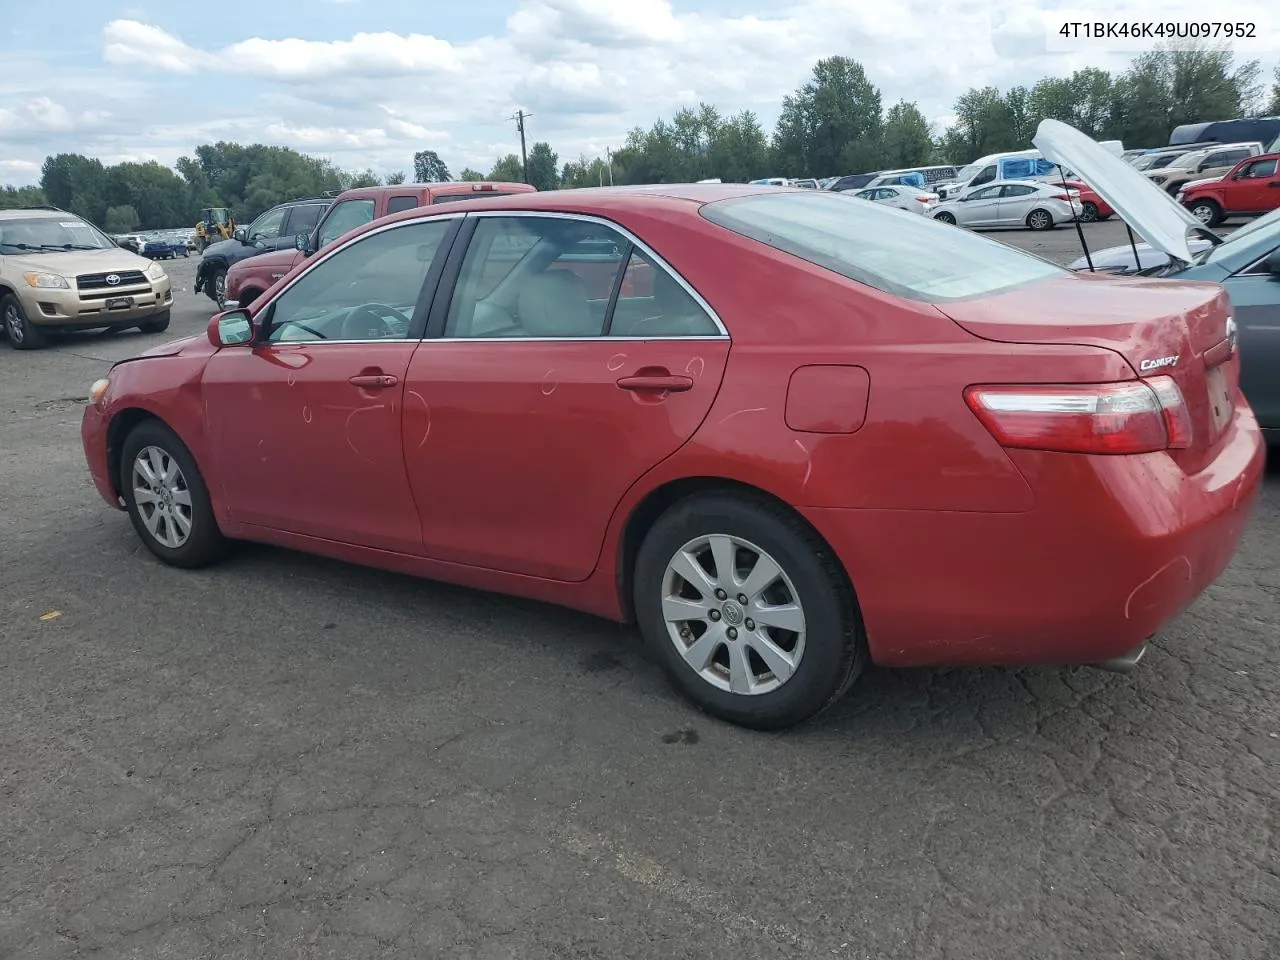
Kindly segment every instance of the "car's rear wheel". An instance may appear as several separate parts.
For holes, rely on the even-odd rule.
[[[956,222],[955,216],[947,212],[939,212],[932,217],[939,222],[955,226]]]
[[[5,334],[11,346],[15,349],[36,349],[44,346],[46,341],[44,331],[30,321],[21,303],[15,295],[7,294],[0,298],[0,316]]]
[[[153,554],[168,565],[186,568],[203,566],[223,557],[229,545],[218,527],[205,483],[192,454],[174,432],[158,420],[146,420],[134,427],[125,440],[121,454],[120,485],[130,518],[138,535]]]
[[[633,587],[636,615],[646,642],[672,681],[701,708],[722,719],[756,729],[779,729],[805,721],[837,701],[866,665],[866,646],[853,595],[831,551],[811,529],[789,511],[763,498],[733,494],[701,494],[677,503],[653,523],[637,554]]]
[[[1030,212],[1026,219],[1026,223],[1030,230],[1041,231],[1051,229],[1054,225],[1053,215],[1049,211],[1039,208]]]
[[[1079,218],[1083,223],[1095,222],[1099,219],[1097,205],[1089,201],[1084,201],[1081,206],[1081,214]]]
[[[151,334],[164,332],[170,326],[171,318],[171,310],[166,310],[147,321],[138,325],[138,329],[144,333]]]
[[[1201,199],[1193,202],[1189,208],[1191,214],[1203,224],[1210,227],[1215,226],[1223,220],[1221,207],[1214,201],[1210,199]]]

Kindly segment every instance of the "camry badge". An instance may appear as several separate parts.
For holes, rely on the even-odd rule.
[[[1140,371],[1145,372],[1175,365],[1179,359],[1178,355],[1145,360],[1140,362]]]

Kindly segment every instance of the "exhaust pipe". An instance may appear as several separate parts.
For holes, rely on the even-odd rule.
[[[1144,642],[1137,647],[1116,657],[1103,661],[1091,664],[1094,668],[1111,672],[1126,674],[1133,672],[1144,657],[1148,648],[1148,644]]]

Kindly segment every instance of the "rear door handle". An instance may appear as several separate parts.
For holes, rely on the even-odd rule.
[[[398,383],[398,379],[395,375],[377,374],[363,374],[350,377],[348,382],[353,385],[365,388],[376,389],[393,387]]]
[[[616,383],[621,389],[633,391],[657,391],[680,392],[688,391],[693,387],[694,381],[690,377],[670,375],[641,375],[621,378]]]

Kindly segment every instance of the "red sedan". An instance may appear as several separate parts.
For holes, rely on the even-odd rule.
[[[1100,195],[1085,183],[1075,180],[1057,181],[1053,185],[1067,189],[1079,191],[1079,198],[1074,202],[1079,204],[1080,208],[1079,220],[1083,222],[1092,222],[1105,220],[1114,215],[1115,211]]]
[[[633,619],[673,681],[707,711],[744,725],[772,729],[803,721],[839,698],[869,661],[890,666],[954,664],[1133,666],[1149,638],[1194,600],[1229,564],[1261,484],[1264,455],[1258,427],[1241,393],[1227,297],[1216,284],[1090,278],[974,234],[839,195],[756,186],[669,186],[532,193],[447,209],[418,208],[362,226],[290,272],[251,307],[214,316],[207,332],[118,364],[92,389],[81,432],[88,465],[102,497],[128,513],[141,540],[162,562],[192,568],[222,557],[231,540],[255,540],[456,583],[550,601],[623,621]]]

